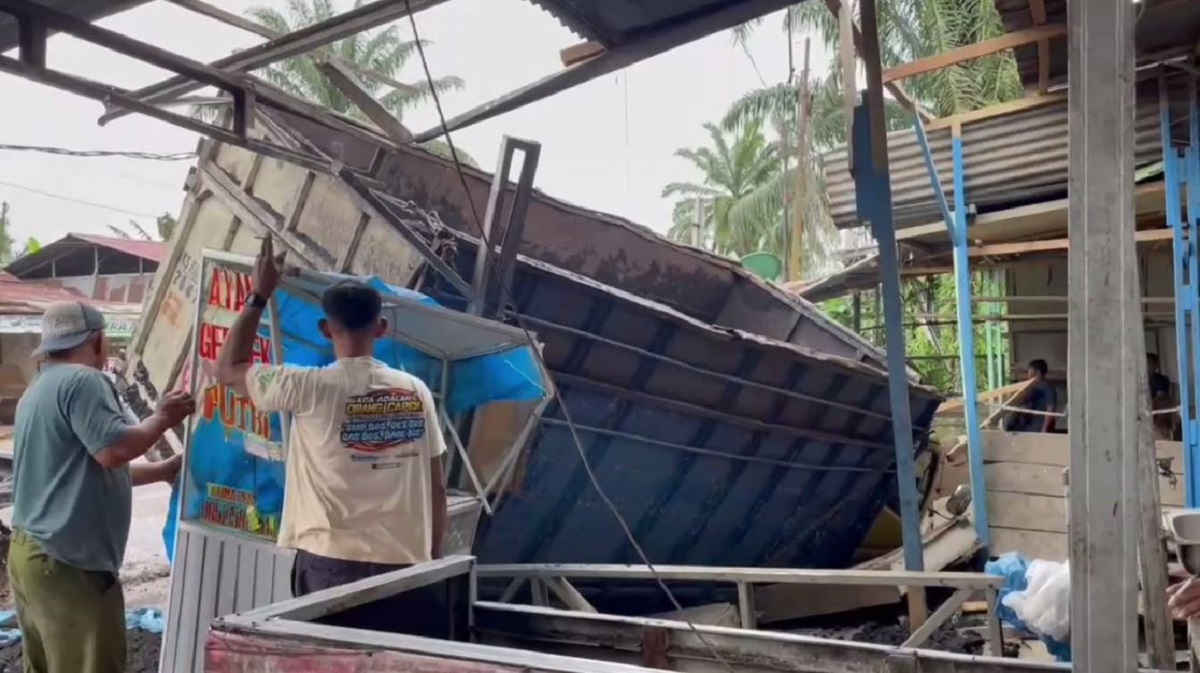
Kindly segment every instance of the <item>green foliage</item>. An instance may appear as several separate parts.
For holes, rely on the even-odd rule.
[[[13,248],[14,242],[11,233],[11,229],[12,225],[9,214],[9,204],[6,202],[0,202],[0,266],[5,266],[11,262],[14,258],[14,252]]]
[[[169,213],[164,213],[156,218],[156,227],[159,239],[163,241],[170,241],[177,224],[176,218]]]
[[[736,257],[763,250],[777,253],[781,250],[778,231],[782,216],[782,202],[777,193],[764,195],[758,190],[767,185],[778,184],[781,163],[776,146],[768,141],[762,132],[760,124],[751,123],[730,132],[710,123],[704,126],[709,135],[709,146],[679,149],[675,154],[691,163],[701,174],[700,182],[670,183],[663,188],[662,197],[675,199],[673,225],[667,235],[675,241],[692,242],[697,219],[697,202],[702,209],[699,237],[700,246],[721,254]],[[748,203],[746,199],[753,195],[760,203]]]
[[[902,292],[906,354],[924,382],[949,395],[961,395],[961,370],[958,357],[958,325],[950,317],[956,315],[955,281],[952,274],[905,280]],[[878,346],[886,347],[882,313],[875,290],[860,293],[860,328],[867,339]],[[844,326],[854,329],[853,296],[829,300],[819,305],[821,309]],[[985,324],[974,324],[975,348],[980,387],[987,383],[981,374],[986,370]],[[972,278],[972,292],[973,296],[1002,295],[1004,290],[994,287],[981,271]]]
[[[395,81],[410,63],[418,61],[417,41],[405,39],[397,27],[386,27],[359,33],[331,44],[327,51],[345,62]],[[304,55],[284,60],[254,73],[280,89],[330,110],[366,122],[368,117],[323,74],[312,56]],[[392,87],[373,78],[355,77],[357,83],[397,119],[403,119],[406,112],[431,100],[433,92],[440,94],[463,89],[466,83],[458,76],[445,76],[429,82],[422,77],[416,83],[403,83],[404,87]],[[247,16],[262,26],[280,33],[288,33],[326,20],[340,13],[332,0],[286,0],[286,11],[266,6],[255,6],[246,11]],[[449,158],[449,150],[444,142],[435,140],[419,145],[432,153]],[[193,114],[208,121],[216,120],[219,109],[212,105],[193,109]],[[466,165],[477,166],[473,158],[458,148],[459,159]],[[421,46],[427,49],[434,43],[422,39]],[[354,8],[361,7],[365,0],[355,0]]]

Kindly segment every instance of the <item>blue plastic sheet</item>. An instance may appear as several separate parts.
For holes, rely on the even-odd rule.
[[[243,448],[248,433],[259,441],[283,443],[279,414],[269,414],[269,421],[243,413],[244,427],[232,426],[221,418],[238,403],[214,385],[201,392],[197,401],[201,411],[193,426],[192,442],[184,477],[189,480],[187,488],[174,491],[163,535],[169,562],[173,562],[176,522],[181,519],[214,523],[272,542],[282,510],[285,475],[283,462],[249,454]],[[376,345],[375,358],[418,377],[434,391],[443,394],[448,413],[457,414],[494,401],[524,401],[540,399],[546,394],[535,355],[529,346],[450,363],[446,374],[447,390],[443,390],[442,362],[400,342],[382,339]],[[276,293],[277,317],[283,338],[283,361],[291,366],[328,366],[336,360],[330,342],[319,332],[320,307],[282,290]],[[384,293],[438,306],[434,299],[407,289],[388,286],[377,278],[365,279]],[[200,296],[209,297],[214,274],[208,274]],[[264,345],[271,338],[270,329],[264,325],[258,334]]]
[[[1004,582],[998,593],[997,608],[997,616],[1004,622],[1027,633],[1032,633],[1028,626],[1018,618],[1014,611],[1003,603],[1004,597],[1015,592],[1023,591],[1029,586],[1026,575],[1030,561],[1017,553],[1009,553],[985,564],[985,573],[1004,578]],[[1060,662],[1071,662],[1070,643],[1057,641],[1045,636],[1040,636],[1040,640],[1046,645],[1048,652]]]
[[[127,610],[125,618],[126,630],[141,630],[159,634],[163,633],[165,626],[165,616],[161,609],[149,607]],[[22,639],[22,633],[17,625],[16,614],[14,610],[0,611],[0,647],[5,647],[19,643]]]
[[[163,633],[165,626],[165,616],[161,609],[150,607],[143,607],[141,608],[133,609],[126,612],[126,626],[127,630],[140,630],[152,633],[159,634]]]

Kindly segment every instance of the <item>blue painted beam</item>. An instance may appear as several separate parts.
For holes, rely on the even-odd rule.
[[[1185,502],[1188,507],[1198,507],[1195,475],[1200,449],[1193,399],[1196,393],[1194,376],[1189,365],[1193,358],[1192,350],[1200,351],[1196,342],[1189,338],[1189,333],[1196,322],[1194,284],[1195,266],[1191,263],[1195,256],[1195,244],[1187,235],[1182,205],[1182,188],[1187,179],[1189,162],[1181,158],[1179,151],[1172,146],[1170,109],[1166,99],[1166,88],[1162,87],[1163,95],[1160,106],[1160,131],[1162,139],[1167,223],[1173,231],[1173,276],[1175,299],[1176,357],[1179,371],[1180,409],[1183,446]]]
[[[976,401],[978,384],[975,351],[967,229],[967,212],[962,141],[959,131],[955,128],[952,143],[954,173],[953,186],[955,204],[953,214],[949,209],[922,122],[918,115],[915,124],[917,137],[923,152],[927,172],[946,224],[949,237],[953,245],[961,378],[963,386],[964,410],[968,441],[968,450],[974,519],[977,536],[984,547],[990,546],[990,533],[983,465],[983,448]]]
[[[914,125],[919,144],[922,149],[926,168],[938,204],[947,227],[947,232],[953,245],[957,243],[958,239],[953,224],[954,220],[944,193],[936,166],[921,117],[916,114]]]
[[[895,445],[905,568],[909,570],[923,570],[923,552],[920,529],[919,499],[915,469],[913,433],[904,335],[898,253],[893,218],[890,179],[886,161],[881,162],[882,169],[877,168],[872,153],[870,119],[865,101],[855,108],[852,128],[857,215],[860,220],[868,220],[878,245],[886,340],[886,353],[892,426]]]
[[[952,140],[954,175],[954,243],[953,256],[955,276],[962,390],[968,442],[969,468],[974,519],[977,536],[985,548],[990,547],[990,532],[983,459],[983,446],[976,400],[978,391],[975,352],[974,328],[971,297],[971,283],[967,229],[968,223],[965,190],[965,175],[962,139],[956,128]]]

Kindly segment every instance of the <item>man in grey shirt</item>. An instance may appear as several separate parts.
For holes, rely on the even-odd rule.
[[[123,673],[126,663],[123,593],[118,578],[130,527],[132,485],[174,481],[179,471],[180,457],[152,465],[129,465],[152,448],[163,434],[195,411],[195,404],[186,392],[168,393],[152,416],[140,424],[130,424],[121,408],[114,385],[102,372],[107,352],[103,317],[95,308],[75,301],[52,304],[43,315],[41,344],[35,354],[46,362],[18,403],[15,420],[13,537],[9,554],[9,575],[24,645],[25,673]]]

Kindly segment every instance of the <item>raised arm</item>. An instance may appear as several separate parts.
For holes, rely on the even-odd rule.
[[[218,356],[215,369],[215,376],[218,381],[236,391],[239,395],[248,396],[246,377],[251,364],[254,346],[264,311],[272,294],[277,286],[286,254],[274,255],[272,237],[268,234],[263,240],[259,254],[256,259],[253,274],[254,289],[253,293],[232,325]]]

